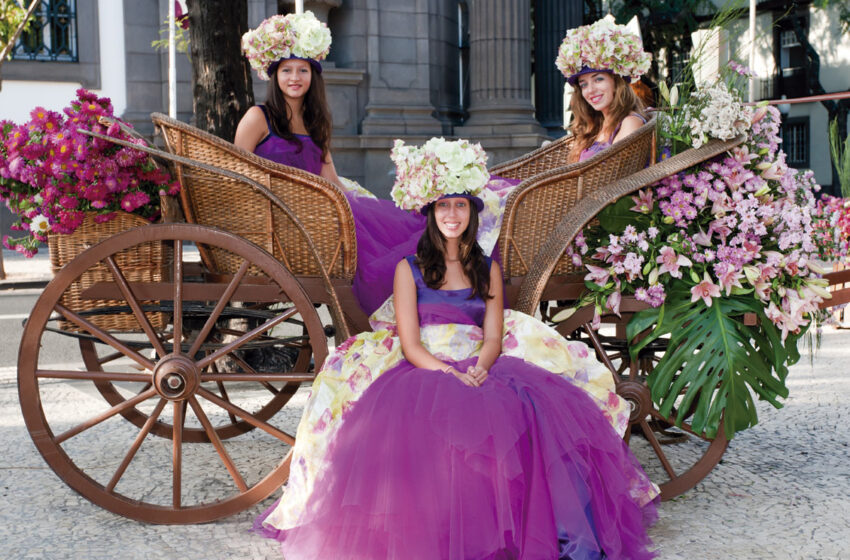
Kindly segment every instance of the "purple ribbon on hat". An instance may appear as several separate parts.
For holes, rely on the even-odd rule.
[[[482,199],[476,196],[464,193],[449,193],[442,196],[436,200],[440,200],[450,198],[465,198],[474,204],[480,213],[484,208],[484,203]],[[425,205],[420,211],[421,214],[426,215],[429,209],[436,201],[434,201]]]
[[[322,67],[319,61],[315,60],[315,59],[299,57],[294,55],[290,55],[289,57],[282,58],[278,60],[270,65],[267,71],[267,75],[271,78],[274,76],[277,69],[280,63],[285,60],[295,59],[302,60],[309,62],[315,73],[322,74]]]
[[[586,74],[595,73],[605,73],[614,74],[613,70],[607,69],[600,69],[590,68],[583,66],[581,70],[569,76],[567,80],[572,86],[576,85],[579,77]],[[621,76],[627,83],[631,82],[631,76]]]

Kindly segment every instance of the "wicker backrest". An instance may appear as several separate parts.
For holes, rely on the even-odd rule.
[[[636,172],[645,167],[650,160],[655,124],[655,117],[621,141],[586,160],[547,171],[524,181],[508,196],[499,242],[504,275],[506,279],[525,276],[540,248],[568,210],[587,193]],[[562,257],[552,274],[561,275],[577,271],[568,258]]]
[[[510,179],[517,179],[523,181],[547,171],[568,165],[568,159],[573,141],[573,136],[564,136],[540,148],[512,160],[496,165],[489,170],[491,174]]]
[[[356,243],[354,221],[348,201],[342,191],[320,176],[269,161],[210,134],[159,113],[152,113],[151,118],[162,133],[169,152],[212,166],[235,172],[266,186],[292,210],[314,243],[321,259],[331,277],[352,280],[356,267]],[[320,269],[300,230],[292,220],[265,196],[243,183],[200,168],[175,163],[175,171],[182,186],[181,203],[187,221],[216,227],[236,234],[255,243],[268,251],[287,266],[292,273],[299,276],[318,276]],[[232,272],[233,264],[218,261],[213,264],[220,272]]]

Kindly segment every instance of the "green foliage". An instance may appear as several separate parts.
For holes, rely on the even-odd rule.
[[[829,143],[832,160],[837,172],[842,197],[846,198],[850,197],[850,134],[845,138],[842,144],[838,128],[838,120],[835,119],[830,122],[829,131]]]
[[[175,27],[175,45],[177,52],[186,53],[189,57],[189,52],[190,36],[189,31],[178,24]],[[169,45],[168,34],[169,19],[167,18],[163,23],[159,31],[160,38],[151,42],[151,46],[156,50],[161,52],[167,50]]]
[[[2,51],[14,37],[18,29],[23,22],[26,15],[26,9],[20,6],[16,0],[0,0],[0,51]],[[24,27],[24,31],[27,31],[29,26],[29,20]]]
[[[727,438],[757,423],[757,413],[751,391],[777,408],[782,406],[776,397],[787,397],[788,390],[785,384],[789,366],[800,359],[795,345],[801,333],[789,336],[784,343],[776,326],[765,316],[763,304],[750,297],[734,296],[714,299],[710,308],[700,300],[692,303],[690,289],[683,283],[672,287],[663,306],[641,311],[628,323],[627,330],[633,360],[645,346],[660,338],[669,335],[668,349],[647,379],[654,400],[662,414],[669,416],[675,412],[677,425],[689,417],[693,430],[714,438],[723,422]],[[746,326],[742,320],[745,313],[754,313],[760,323],[755,326]],[[638,341],[635,337],[650,329],[649,334]]]
[[[627,225],[636,225],[641,224],[647,227],[652,224],[649,217],[645,215],[637,213],[631,210],[636,204],[629,195],[620,199],[615,203],[608,206],[601,211],[598,216],[601,228],[607,233],[620,235]]]

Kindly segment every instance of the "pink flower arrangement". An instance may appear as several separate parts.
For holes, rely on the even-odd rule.
[[[673,286],[683,283],[690,289],[693,303],[711,306],[714,299],[728,297],[756,298],[785,337],[790,333],[798,333],[824,295],[819,266],[813,261],[824,252],[846,258],[850,228],[850,212],[843,200],[826,198],[817,203],[815,194],[819,189],[810,171],[800,172],[787,166],[784,153],[779,150],[779,112],[773,107],[751,112],[748,141],[722,156],[670,177],[606,210],[633,223],[618,233],[599,227],[585,231],[568,251],[587,267],[586,283],[593,289],[583,302],[594,301],[598,315],[606,309],[616,311],[623,294],[631,294],[654,307],[662,305]]]
[[[19,238],[3,237],[3,245],[29,256],[35,255],[40,242],[46,241],[49,232],[70,234],[82,224],[86,212],[97,212],[96,221],[105,222],[114,218],[118,210],[135,213],[152,221],[159,216],[159,195],[175,195],[180,188],[168,173],[156,167],[145,153],[83,134],[80,128],[136,143],[141,143],[120,130],[120,120],[114,117],[110,99],[98,97],[84,89],[78,89],[76,98],[61,114],[38,107],[32,110],[28,123],[17,125],[9,121],[0,121],[0,197],[20,219],[12,228],[25,234]],[[113,123],[107,127],[99,122],[100,117],[108,117]]]
[[[824,261],[845,261],[850,253],[850,199],[841,198],[825,195],[816,203],[813,226],[815,239],[820,259]]]

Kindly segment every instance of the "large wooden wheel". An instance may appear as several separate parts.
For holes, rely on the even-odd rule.
[[[670,417],[662,415],[652,400],[646,378],[659,358],[659,353],[667,350],[662,346],[650,347],[634,361],[630,359],[627,342],[614,334],[606,336],[590,327],[594,312],[592,305],[581,308],[567,320],[557,325],[557,329],[563,336],[581,339],[596,350],[597,355],[612,373],[618,394],[629,402],[631,407],[630,422],[624,436],[650,478],[660,486],[662,500],[669,500],[694,487],[717,465],[726,449],[728,442],[721,425],[717,438],[710,438],[691,429],[690,421],[686,420],[679,426],[675,425],[676,410]],[[624,299],[621,309],[635,311],[639,307],[632,298]],[[624,325],[630,315],[624,315],[619,324]]]
[[[143,227],[114,236],[82,253],[58,273],[38,300],[24,330],[18,361],[19,396],[25,421],[36,447],[59,477],[88,500],[115,513],[141,521],[157,523],[199,523],[225,517],[256,504],[284,483],[289,473],[289,452],[301,410],[284,406],[299,383],[313,379],[304,352],[307,347],[317,369],[327,356],[327,340],[315,308],[296,279],[266,251],[232,234],[197,225],[169,224]],[[95,284],[81,297],[107,301],[111,309],[135,320],[137,327],[120,331],[103,328],[98,308],[84,312],[63,306],[63,296],[88,270],[105,265],[112,272],[112,281]],[[126,254],[160,243],[168,247],[167,282],[137,282],[122,266]],[[301,340],[295,366],[288,372],[267,372],[251,366],[244,353],[253,348],[285,343],[289,340]],[[81,356],[59,367],[41,361],[40,348],[62,342],[63,334],[50,326],[57,316],[81,338]],[[215,277],[200,264],[183,261],[191,246],[204,246],[228,253],[241,262],[237,273],[228,277]],[[261,308],[263,312],[254,321],[234,320],[228,310]],[[188,309],[205,310],[200,315]]]

